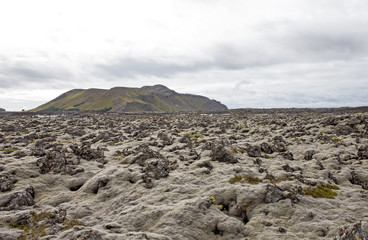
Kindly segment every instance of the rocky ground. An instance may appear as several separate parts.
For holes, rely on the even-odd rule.
[[[28,115],[0,114],[0,239],[231,239],[367,239],[368,227],[368,113],[323,113],[319,112],[255,113],[230,111],[226,114],[169,114],[123,115],[108,114]]]

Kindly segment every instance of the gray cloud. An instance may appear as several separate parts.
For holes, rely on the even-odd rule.
[[[47,83],[51,88],[55,83],[57,88],[60,84],[60,81],[65,81],[65,79],[69,79],[69,81],[72,81],[72,74],[67,70],[51,64],[48,65],[40,63],[32,63],[21,61],[23,62],[14,62],[8,61],[3,56],[0,68],[0,88],[4,88],[19,87],[23,84],[43,84]]]
[[[157,18],[154,13],[151,18],[161,26],[132,22],[122,31],[111,26],[112,35],[104,36],[105,32],[100,28],[93,29],[90,35],[82,35],[83,31],[60,31],[55,36],[66,41],[60,46],[49,43],[47,51],[26,41],[18,47],[16,40],[13,49],[5,44],[0,57],[0,89],[26,89],[30,85],[44,89],[97,87],[106,88],[117,86],[137,86],[154,84],[160,82],[174,89],[189,93],[202,94],[221,101],[231,107],[266,107],[267,88],[269,92],[268,107],[319,106],[338,106],[367,104],[368,48],[368,17],[367,12],[368,2],[364,0],[351,1],[339,0],[319,0],[293,1],[281,0],[275,3],[266,0],[255,3],[248,1],[216,1],[215,5],[212,1],[191,1],[190,5],[183,4],[183,8],[175,9],[183,15],[167,24],[166,19]],[[198,21],[198,26],[191,24],[201,18],[203,14],[191,14],[190,10],[198,4],[207,11],[203,15],[204,23]],[[95,41],[83,44],[82,39],[91,39],[90,36],[96,36]],[[101,26],[109,25],[108,18],[101,18]],[[60,23],[65,30],[73,27]],[[105,37],[112,38],[107,42],[101,39]],[[269,12],[269,3],[275,8]],[[216,11],[211,7],[217,5]],[[56,51],[59,46],[62,50]]]

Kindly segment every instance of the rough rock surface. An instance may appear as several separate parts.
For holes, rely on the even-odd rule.
[[[368,228],[368,114],[364,111],[352,113],[321,110],[303,110],[287,109],[280,112],[270,110],[265,112],[252,110],[230,111],[225,113],[155,114],[123,114],[65,113],[58,115],[11,114],[6,112],[0,115],[0,239],[100,239],[156,239],[160,240],[201,239],[366,239]]]

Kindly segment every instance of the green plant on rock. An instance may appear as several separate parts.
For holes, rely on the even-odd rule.
[[[259,184],[257,183],[262,182],[262,178],[261,180],[260,178],[247,175],[243,176],[237,175],[235,173],[234,177],[232,177],[229,181],[230,184],[233,184],[237,182],[243,183],[246,182],[252,184]]]
[[[37,213],[33,212],[27,216],[23,221],[16,223],[10,224],[11,228],[16,228],[21,230],[24,232],[17,239],[24,240],[37,240],[47,235],[45,229],[49,227],[53,224],[57,224],[61,223],[62,227],[61,230],[64,231],[72,228],[77,225],[84,226],[86,225],[78,220],[65,218],[65,216],[60,217],[61,221],[58,223],[53,223],[48,220],[56,218],[56,213],[50,212],[44,211],[46,212],[41,212]]]
[[[332,189],[337,190],[339,189],[339,187],[334,185],[329,185],[325,187],[324,187],[321,185],[317,185],[316,187],[312,188],[308,188],[303,190],[305,195],[309,195],[315,198],[327,198],[334,199],[337,194],[336,192],[332,191]]]
[[[86,226],[83,222],[76,219],[71,219],[71,220],[66,218],[63,222],[64,223],[62,223],[64,227],[63,231],[68,230],[74,227],[75,226]]]
[[[0,151],[4,152],[2,153],[8,154],[12,153],[16,151],[17,151],[21,150],[17,148],[6,148]]]
[[[192,139],[193,138],[197,138],[201,137],[201,134],[195,132],[192,132],[184,134],[185,135]]]
[[[231,153],[232,154],[234,155],[238,153],[238,149],[235,147],[233,147]]]
[[[270,182],[274,184],[280,182],[287,181],[291,181],[294,179],[289,176],[285,177],[279,177],[267,176],[269,177],[265,177],[264,179],[268,179]]]

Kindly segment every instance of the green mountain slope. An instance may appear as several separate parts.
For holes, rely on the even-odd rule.
[[[228,108],[219,102],[199,95],[184,94],[180,94],[162,85],[155,85],[153,86],[146,86],[139,88],[116,87],[108,90],[100,89],[89,89],[85,90],[81,89],[74,89],[63,94],[51,101],[36,108],[30,111],[36,112],[49,111],[89,111],[112,112],[141,112],[148,111],[169,112],[173,111],[224,110]]]

